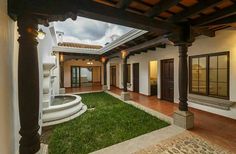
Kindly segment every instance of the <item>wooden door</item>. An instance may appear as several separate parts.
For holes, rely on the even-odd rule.
[[[139,93],[139,63],[134,63],[133,66],[133,91]]]
[[[111,84],[112,86],[116,86],[116,67],[115,66],[111,66]]]
[[[174,100],[174,59],[168,59],[166,60],[162,60],[161,63],[161,99],[173,102]]]

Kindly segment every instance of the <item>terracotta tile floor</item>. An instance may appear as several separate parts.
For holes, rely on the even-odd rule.
[[[84,85],[86,86],[81,85],[81,87],[75,88],[65,88],[66,93],[70,93],[83,92],[94,91],[98,91],[102,90],[102,87],[100,83],[91,83],[91,85]]]
[[[190,111],[194,113],[195,118],[194,122],[196,126],[192,129],[190,131],[208,140],[209,141],[222,146],[226,148],[235,152],[236,154],[236,120],[235,120],[214,114],[207,112],[191,108],[190,107]],[[170,102],[157,99],[156,96],[147,96],[140,94],[132,92],[130,92],[132,100],[146,107],[153,109],[166,115],[171,116],[173,115],[174,111],[178,109],[178,105]],[[119,95],[121,94],[121,90],[117,88],[111,87],[110,91],[114,93]]]
[[[195,118],[194,122],[196,126],[192,129],[190,131],[208,140],[209,141],[224,147],[235,152],[236,154],[236,120],[235,120],[214,114],[199,110],[191,108],[190,107],[190,111],[194,113]],[[130,92],[132,100],[146,107],[153,109],[166,115],[172,117],[174,111],[178,109],[178,104],[175,104],[170,102],[157,99],[156,96],[147,96],[140,94],[132,92]],[[98,85],[94,85],[90,87],[72,88],[70,88],[66,89],[66,92],[77,92],[92,91],[101,90],[102,86]],[[121,90],[117,88],[113,87],[112,86],[110,91],[114,93],[119,95],[121,94]]]

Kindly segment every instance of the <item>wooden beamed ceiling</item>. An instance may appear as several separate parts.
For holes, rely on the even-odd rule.
[[[38,1],[26,0],[8,0],[8,11],[10,16],[15,19],[25,11],[28,11],[33,14],[38,18],[39,23],[46,25],[52,21],[63,21],[71,17],[74,21],[78,15],[80,16],[103,21],[149,31],[147,33],[120,46],[104,54],[108,56],[115,54],[121,50],[129,49],[149,41],[167,34],[177,34],[181,29],[180,23],[184,22],[190,25],[194,32],[194,36],[203,35],[212,37],[215,36],[215,31],[230,27],[236,25],[236,0],[59,0],[42,0]],[[160,43],[155,45],[160,47]],[[153,49],[153,46],[149,47]],[[144,51],[140,49],[139,51]]]

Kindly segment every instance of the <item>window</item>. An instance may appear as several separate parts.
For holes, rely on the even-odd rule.
[[[228,99],[229,97],[229,53],[227,52],[224,52],[220,53],[213,54],[194,56],[190,57],[190,87],[189,89],[191,94],[192,93],[203,95]]]
[[[127,83],[131,83],[131,65],[129,64],[127,65],[128,69],[127,67],[128,72],[128,76]]]

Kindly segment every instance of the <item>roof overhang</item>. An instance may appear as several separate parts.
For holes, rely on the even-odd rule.
[[[120,37],[107,45],[104,47],[100,49],[96,49],[82,48],[64,47],[65,46],[54,46],[53,49],[54,52],[58,52],[75,53],[94,54],[98,54],[99,55],[107,52],[110,51],[115,48],[123,44],[140,36],[146,33],[147,33],[147,31],[135,29],[132,29],[132,30],[125,34]]]

